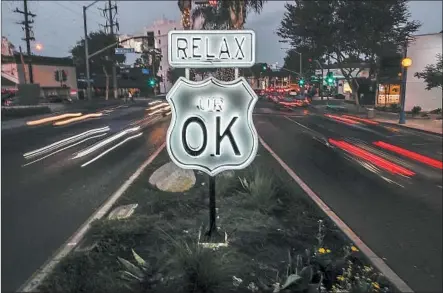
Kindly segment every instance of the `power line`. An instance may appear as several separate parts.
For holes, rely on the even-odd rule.
[[[33,83],[33,79],[32,64],[30,56],[31,56],[31,48],[30,41],[31,41],[35,40],[34,36],[34,32],[32,30],[33,27],[30,24],[34,23],[33,19],[29,19],[30,17],[32,18],[36,17],[36,14],[31,13],[28,9],[28,4],[27,0],[24,0],[23,3],[23,11],[22,11],[17,8],[13,11],[16,13],[19,13],[24,15],[24,21],[17,23],[23,25],[22,29],[25,31],[25,36],[22,40],[26,41],[27,53],[29,61],[28,65],[29,75],[29,80],[31,84]]]

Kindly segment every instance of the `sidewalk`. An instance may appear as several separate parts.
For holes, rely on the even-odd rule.
[[[394,124],[397,126],[406,127],[410,128],[424,131],[442,135],[443,133],[443,126],[442,122],[443,120],[423,119],[417,119],[409,118],[411,119],[406,119],[406,124],[399,124],[397,119],[376,118],[373,120],[384,123]]]
[[[32,120],[37,120],[53,116],[60,115],[65,113],[72,112],[78,113],[79,112],[83,113],[93,111],[102,108],[110,107],[125,103],[121,100],[117,100],[113,99],[107,100],[98,99],[89,101],[87,100],[77,100],[71,104],[55,103],[49,103],[39,104],[42,105],[47,106],[51,109],[51,113],[15,118],[4,120],[1,121],[1,131],[13,129],[26,126],[26,122]]]

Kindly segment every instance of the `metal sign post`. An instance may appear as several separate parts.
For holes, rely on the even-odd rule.
[[[251,67],[255,62],[255,35],[253,31],[171,31],[168,35],[168,60],[172,67],[189,68],[201,68],[236,67],[235,74],[236,80],[228,82],[222,82],[212,77],[199,82],[189,81],[189,71],[186,69],[186,78],[180,77],[166,96],[167,100],[171,107],[172,114],[166,140],[167,150],[172,161],[181,168],[199,170],[209,175],[209,229],[205,235],[211,237],[217,234],[216,219],[216,201],[215,197],[216,187],[215,176],[219,173],[228,170],[238,170],[247,167],[255,158],[258,148],[258,136],[252,120],[252,113],[258,98],[254,91],[243,77],[238,78],[239,72],[238,67]]]

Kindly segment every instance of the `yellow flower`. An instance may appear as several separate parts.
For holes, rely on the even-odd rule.
[[[332,251],[330,249],[326,249],[326,253],[330,253]]]
[[[345,279],[343,276],[339,276],[338,275],[337,280],[342,281],[346,280]]]
[[[372,285],[375,289],[380,289],[380,285],[376,282],[373,282]]]
[[[326,252],[327,251],[323,248],[319,248],[318,251],[321,255],[322,254]]]
[[[358,252],[359,251],[357,247],[353,246],[351,246],[351,250],[354,252]]]

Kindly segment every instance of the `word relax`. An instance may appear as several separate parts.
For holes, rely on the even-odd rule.
[[[234,42],[228,42],[226,37],[221,38],[221,42],[218,44],[210,43],[216,40],[208,37],[192,37],[189,39],[182,37],[177,38],[177,58],[184,60],[189,59],[219,60],[243,60],[245,57],[243,45],[244,47],[245,38],[244,36],[240,38],[234,36],[233,38]],[[212,52],[210,48],[216,48]]]
[[[194,116],[189,118],[184,122],[182,130],[182,143],[183,147],[187,154],[193,157],[198,157],[206,150],[208,142],[208,131],[206,126],[203,120],[198,117]],[[215,156],[220,156],[221,154],[220,147],[222,142],[224,138],[228,138],[234,153],[237,157],[241,155],[238,145],[232,133],[231,129],[239,117],[233,117],[221,135],[221,117],[216,115],[215,146]],[[188,128],[193,122],[200,127],[202,134],[202,143],[198,148],[194,148],[189,145],[187,139],[187,132]],[[212,153],[211,156],[214,156]]]

